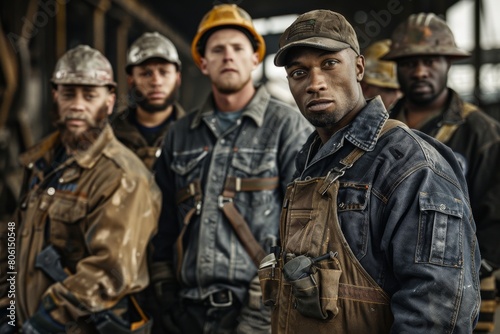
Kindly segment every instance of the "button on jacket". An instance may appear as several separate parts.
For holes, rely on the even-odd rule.
[[[482,257],[500,266],[500,248],[497,241],[500,234],[500,202],[499,198],[500,190],[500,155],[500,123],[481,111],[472,112],[465,116],[465,102],[450,88],[450,98],[443,112],[423,125],[419,130],[431,136],[435,137],[441,127],[446,124],[458,126],[453,135],[443,143],[451,148],[465,167],[472,209],[477,228],[477,235],[481,251]],[[401,119],[403,112],[404,100],[398,102],[390,114],[392,118]]]
[[[58,307],[50,313],[56,321],[66,324],[80,317],[111,308],[124,296],[140,291],[148,285],[149,281],[146,259],[146,248],[156,229],[160,211],[161,195],[152,175],[135,155],[116,139],[109,124],[88,150],[81,154],[69,157],[62,163],[54,153],[64,151],[59,139],[59,133],[55,133],[20,157],[27,170],[26,180],[29,187],[22,201],[17,230],[17,273],[16,301],[18,322],[23,323],[35,313],[44,297],[50,295]],[[35,267],[36,256],[48,245],[53,245],[61,256],[61,264],[72,274],[61,282],[55,283],[41,270]],[[0,304],[5,306],[8,301],[3,279]],[[46,172],[52,166],[56,173]],[[5,263],[2,258],[2,275]]]
[[[175,206],[175,193],[197,179],[201,180],[203,197],[200,214],[191,219],[184,240],[184,251],[181,273],[182,285],[186,288],[181,292],[186,298],[203,299],[212,293],[224,289],[231,289],[241,302],[245,298],[249,283],[258,271],[218,205],[219,197],[222,193],[225,180],[229,176],[244,178],[258,178],[279,177],[279,187],[273,190],[238,192],[234,200],[237,209],[245,219],[256,239],[266,251],[275,244],[278,233],[280,209],[287,183],[291,181],[295,168],[294,161],[297,152],[313,129],[298,111],[271,97],[263,86],[258,88],[252,100],[244,109],[238,122],[222,134],[218,125],[211,95],[201,109],[177,121],[168,133],[159,159],[155,168],[157,182],[164,195],[158,235],[154,238],[155,252],[154,260],[171,262],[176,260],[178,254],[173,254],[173,246],[181,228],[186,213],[195,206],[193,198]]]
[[[391,333],[471,333],[479,309],[479,268],[480,254],[475,235],[475,226],[468,199],[466,182],[454,154],[445,146],[423,133],[400,127],[391,130],[376,143],[377,135],[388,116],[380,99],[376,98],[368,102],[351,124],[340,130],[314,155],[312,147],[317,146],[318,135],[312,134],[298,156],[298,170],[296,177],[301,180],[325,175],[357,146],[367,152],[339,179],[340,185],[336,206],[341,229],[353,253],[367,272],[391,297],[391,307],[394,317]]]

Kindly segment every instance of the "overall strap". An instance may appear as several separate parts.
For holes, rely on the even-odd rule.
[[[230,223],[239,239],[257,268],[259,267],[261,261],[267,254],[255,238],[247,223],[234,204],[233,200],[237,192],[242,191],[252,191],[273,190],[277,188],[279,184],[279,177],[259,178],[251,178],[245,179],[229,176],[226,180],[222,195],[219,196],[218,201],[218,205]]]
[[[247,223],[234,204],[233,200],[237,192],[244,192],[268,190],[273,190],[277,188],[279,184],[279,177],[257,178],[242,178],[227,176],[222,194],[218,198],[218,207],[221,209],[233,228],[240,241],[256,266],[258,267],[262,258],[267,254],[256,240]],[[177,269],[177,273],[179,276],[182,263],[183,245],[182,240],[192,217],[195,213],[200,214],[202,203],[202,196],[200,180],[197,179],[184,188],[177,192],[176,197],[177,204],[181,203],[194,196],[195,206],[189,210],[184,219],[184,225],[177,240],[176,245],[179,258]]]
[[[451,137],[461,124],[462,123],[458,124],[444,124],[439,130],[435,137],[437,140],[443,143],[446,143]],[[468,117],[471,113],[477,111],[477,107],[469,103],[465,102],[463,106],[463,108],[462,115],[464,119]]]
[[[176,197],[176,203],[179,204],[183,202],[192,197],[194,198],[195,203],[194,207],[189,210],[184,218],[183,222],[183,226],[176,241],[176,247],[178,259],[176,271],[177,277],[180,283],[181,279],[180,278],[182,266],[184,251],[183,239],[190,221],[195,213],[199,215],[201,211],[202,201],[201,183],[199,179],[195,179],[194,181],[190,183],[187,187],[182,189],[177,192]]]

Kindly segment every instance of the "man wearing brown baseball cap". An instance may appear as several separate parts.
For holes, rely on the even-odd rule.
[[[296,157],[297,170],[286,192],[280,225],[280,244],[276,251],[264,258],[259,267],[264,303],[273,306],[273,333],[471,333],[477,318],[479,303],[478,265],[480,259],[464,176],[452,152],[433,138],[411,131],[401,122],[388,119],[387,111],[379,97],[366,101],[360,87],[365,65],[354,30],[342,15],[328,10],[316,10],[300,15],[281,37],[275,65],[285,67],[290,89],[301,112],[316,129]]]

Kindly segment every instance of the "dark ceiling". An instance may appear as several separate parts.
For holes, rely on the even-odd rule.
[[[444,15],[447,9],[458,0],[379,0],[336,1],[326,0],[289,0],[281,1],[259,0],[240,0],[224,1],[220,0],[210,1],[196,0],[162,1],[149,0],[142,3],[167,24],[185,41],[185,46],[189,45],[196,32],[199,23],[204,14],[210,10],[214,5],[224,3],[234,3],[246,10],[255,19],[290,14],[300,14],[315,9],[330,9],[343,14],[351,22],[358,32],[361,47],[363,48],[363,38],[372,40],[389,37],[396,25],[412,13],[423,12],[433,12],[439,15]],[[268,51],[273,51],[276,45],[270,45],[268,40]]]

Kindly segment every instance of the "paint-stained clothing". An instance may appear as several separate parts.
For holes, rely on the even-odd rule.
[[[112,308],[125,296],[144,289],[149,282],[146,258],[146,250],[148,243],[155,232],[160,211],[161,194],[152,175],[138,158],[114,137],[111,127],[107,125],[101,134],[88,150],[78,155],[68,156],[59,139],[59,133],[54,133],[32,149],[21,156],[21,161],[26,168],[25,185],[17,222],[17,262],[16,293],[17,321],[20,325],[33,316],[44,297],[50,296],[57,306],[50,314],[58,323],[67,324],[80,317],[90,316],[95,312]],[[35,267],[36,256],[48,245],[53,245],[61,256],[62,265],[72,274],[61,282],[55,283],[39,269]],[[6,281],[2,279],[0,306],[8,304]],[[2,258],[2,277],[5,269],[5,258]]]

